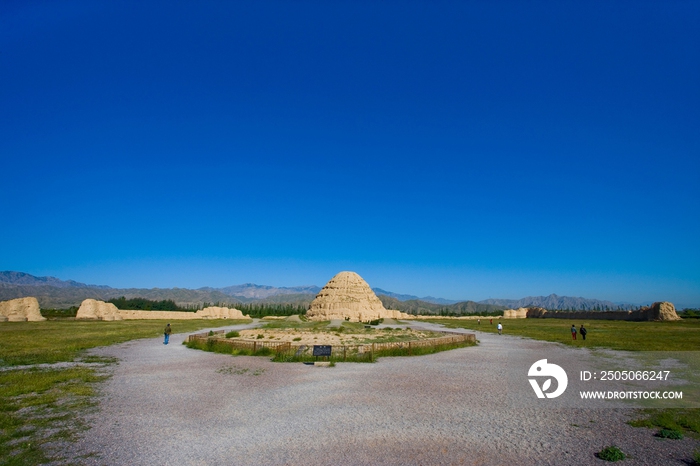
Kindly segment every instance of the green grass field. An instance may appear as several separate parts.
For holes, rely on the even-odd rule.
[[[16,369],[15,366],[74,361],[110,363],[109,359],[86,356],[84,350],[142,338],[161,337],[166,322],[160,320],[103,322],[93,321],[56,320],[41,322],[0,323],[0,408],[0,465],[32,465],[47,463],[53,455],[44,445],[63,440],[71,441],[81,429],[85,428],[75,414],[93,406],[98,383],[107,377],[92,367],[79,366],[61,369]],[[251,321],[217,320],[170,321],[174,333],[192,332],[204,328],[226,326]]]
[[[0,327],[0,367],[6,366],[73,361],[83,351],[90,348],[124,342],[135,339],[157,337],[162,335],[166,322],[159,320],[140,320],[107,322],[97,321],[54,320],[42,322],[3,323]],[[170,321],[174,333],[185,333],[204,328],[224,326],[250,322],[250,320],[227,320],[194,320]]]
[[[489,318],[482,318],[480,326],[475,320],[431,319],[430,322],[442,324],[449,328],[463,328],[496,333],[497,323],[502,322],[504,335],[513,335],[560,343],[571,346],[592,348],[599,347],[630,351],[700,351],[700,319],[690,319],[674,322],[638,322],[594,320],[588,321],[581,321],[570,319],[494,319],[493,324],[489,324]],[[588,331],[587,338],[584,342],[579,335],[576,341],[572,340],[570,329],[573,323],[578,329],[582,323]]]

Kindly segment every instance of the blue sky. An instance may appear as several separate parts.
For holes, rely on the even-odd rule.
[[[283,2],[11,1],[0,4],[0,213],[0,268],[118,287],[180,287],[223,286],[246,282],[282,286],[323,284],[340,270],[355,270],[373,286],[397,292],[457,299],[515,298],[553,293],[639,303],[668,299],[682,306],[700,306],[700,2],[437,2],[287,1]]]

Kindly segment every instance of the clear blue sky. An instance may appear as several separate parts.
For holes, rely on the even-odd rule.
[[[118,287],[214,287],[249,282],[279,286],[323,284],[340,270],[355,270],[373,286],[397,292],[457,299],[515,298],[553,293],[639,303],[668,299],[682,306],[700,306],[700,2],[519,1],[425,2],[302,1],[120,2],[17,0],[0,3],[0,268]]]

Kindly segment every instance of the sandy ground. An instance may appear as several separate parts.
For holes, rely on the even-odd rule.
[[[583,363],[596,365],[598,356],[590,351],[545,342],[480,333],[478,346],[413,358],[384,358],[375,364],[343,363],[329,369],[296,363],[273,363],[262,357],[234,357],[189,349],[180,344],[186,335],[174,335],[167,347],[158,339],[139,340],[92,351],[96,354],[115,356],[122,362],[110,367],[114,376],[103,386],[99,411],[88,419],[91,427],[66,455],[73,459],[92,454],[82,460],[85,464],[126,465],[485,465],[609,465],[593,455],[612,442],[631,456],[624,465],[687,465],[699,441],[686,438],[679,441],[656,439],[654,430],[634,428],[624,422],[634,415],[633,409],[579,401],[574,396],[545,400],[537,399],[527,381],[527,371],[534,361],[546,356],[565,367]],[[565,395],[582,387],[572,379]],[[430,324],[414,323],[426,329]]]

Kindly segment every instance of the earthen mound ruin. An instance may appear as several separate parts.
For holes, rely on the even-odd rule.
[[[108,303],[92,299],[85,299],[78,310],[76,315],[76,319],[81,320],[102,320],[106,321],[123,320],[116,306],[112,303]]]
[[[504,310],[503,318],[507,319],[522,318],[527,318],[528,316],[528,309],[526,308],[520,308],[516,309],[512,309]]]
[[[87,299],[82,302],[75,319],[82,320],[103,320],[107,321],[120,320],[183,320],[206,319],[247,319],[250,318],[237,309],[222,307],[208,307],[196,312],[174,311],[121,310],[111,303],[91,299]]]
[[[194,314],[200,318],[205,319],[242,319],[249,318],[249,316],[243,315],[242,311],[234,308],[221,307],[211,306],[198,311]]]
[[[644,308],[641,310],[646,311],[647,320],[654,321],[676,321],[681,319],[676,312],[675,307],[672,303],[668,302],[655,302],[649,307]]]
[[[307,319],[314,321],[324,321],[334,319],[341,319],[356,322],[365,322],[383,318],[410,318],[410,315],[394,310],[387,310],[364,279],[354,272],[345,271],[337,274],[326,284],[311,303],[306,314]]]
[[[649,306],[643,307],[637,310],[631,311],[548,311],[542,308],[534,307],[526,309],[526,317],[531,318],[562,318],[584,320],[615,320],[638,321],[677,321],[682,319],[677,314],[674,305],[669,302],[656,302]],[[508,311],[504,311],[504,317],[506,317]],[[511,313],[507,315],[514,316]]]
[[[25,297],[2,302],[0,302],[0,322],[8,321],[11,322],[38,321],[44,321],[47,319],[41,315],[40,309],[38,301],[35,297]]]

